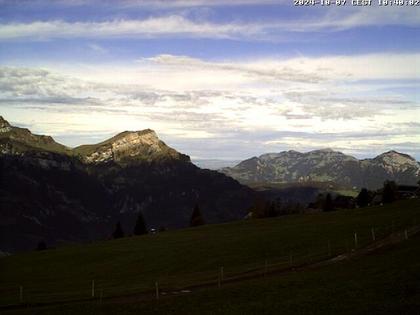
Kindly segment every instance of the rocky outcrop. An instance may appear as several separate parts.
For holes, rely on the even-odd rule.
[[[156,133],[153,130],[147,129],[145,130],[132,132],[128,131],[121,133],[114,137],[101,143],[94,145],[86,145],[75,148],[74,152],[81,155],[83,159],[86,163],[102,163],[111,161],[122,164],[138,161],[146,161],[167,160],[174,159],[189,162],[189,157],[180,153],[169,147],[159,139]]]

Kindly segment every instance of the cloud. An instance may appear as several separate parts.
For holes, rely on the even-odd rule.
[[[287,113],[286,117],[293,119],[308,119],[314,117],[318,117],[323,120],[330,119],[339,119],[348,120],[365,117],[373,117],[379,115],[387,115],[395,109],[408,109],[419,108],[419,104],[413,101],[402,98],[399,96],[394,96],[388,97],[379,95],[375,97],[363,95],[357,97],[333,92],[322,92],[324,91],[313,92],[293,91],[284,93],[285,97],[293,102],[301,104],[305,115],[300,116]]]
[[[276,0],[119,0],[117,4],[114,0],[46,0],[0,0],[0,5],[15,3],[19,2],[20,5],[29,5],[34,6],[49,5],[49,6],[53,5],[69,7],[80,6],[92,6],[100,4],[103,5],[110,5],[120,7],[155,7],[160,8],[177,7],[184,8],[182,7],[211,6],[231,6],[254,5],[269,5],[282,3],[288,1]]]
[[[265,66],[261,66],[252,63],[246,64],[215,62],[209,62],[198,59],[185,56],[159,55],[158,56],[146,59],[161,65],[177,67],[181,67],[185,69],[206,69],[210,70],[234,72],[248,77],[260,79],[271,79],[288,81],[307,82],[317,82],[322,80],[322,77],[316,73],[306,73],[302,70],[292,69],[286,65],[278,64],[278,66],[274,68],[269,68]]]
[[[415,67],[408,65],[415,55],[407,54],[397,70],[384,60],[399,60],[398,55],[377,55],[346,57],[332,56],[328,58],[317,58],[241,60],[233,61],[211,61],[182,56],[160,55],[123,66],[53,67],[57,70],[32,68],[0,67],[0,111],[7,119],[27,124],[34,124],[38,133],[50,134],[66,141],[68,145],[76,145],[75,133],[81,141],[126,130],[155,129],[164,140],[188,154],[201,157],[218,157],[207,155],[209,148],[219,146],[220,158],[244,158],[248,155],[291,148],[302,149],[318,146],[349,150],[357,148],[366,153],[371,142],[376,148],[382,140],[384,146],[395,146],[420,141],[416,118],[420,113],[419,102],[411,96],[377,89],[377,80],[386,84],[392,92],[392,84],[400,86],[403,81],[393,79],[392,74],[399,70],[400,78],[416,78]],[[370,61],[374,70],[369,75],[373,83],[357,67],[359,60],[363,63]],[[346,63],[352,65],[348,70],[343,67]],[[232,156],[234,148],[239,150]]]
[[[299,33],[301,34],[319,32],[336,32],[361,27],[379,27],[389,25],[396,25],[412,27],[420,27],[420,16],[410,7],[393,8],[383,7],[376,7],[374,11],[369,8],[357,8],[325,9],[325,13],[309,18],[297,15],[293,19],[283,20],[271,20],[255,22],[236,20],[218,23],[201,19],[197,20],[188,18],[176,12],[171,12],[166,15],[156,15],[141,19],[115,19],[100,21],[77,21],[71,22],[60,20],[33,21],[24,23],[20,22],[14,22],[0,24],[0,41],[15,40],[26,40],[35,41],[57,39],[67,39],[82,38],[93,39],[126,38],[139,38],[146,39],[150,38],[167,37],[224,39],[255,41],[266,40],[270,41],[297,40],[293,34]],[[247,3],[255,3],[252,1],[243,1],[236,4]],[[208,1],[196,2],[210,5]],[[222,0],[214,3],[227,3]],[[309,40],[306,35],[301,39]],[[179,5],[187,3],[178,1]]]
[[[251,79],[266,80],[289,81],[307,83],[316,83],[328,80],[340,80],[409,79],[420,79],[420,54],[416,53],[402,54],[397,54],[375,54],[348,56],[330,56],[314,58],[301,57],[288,59],[274,58],[267,58],[248,61],[231,62],[207,61],[186,56],[160,55],[150,58],[138,60],[139,62],[150,61],[154,63],[165,67],[173,72],[177,70],[197,70],[201,71],[206,70],[225,72],[232,72],[246,77]]]
[[[41,40],[63,38],[115,38],[122,37],[153,38],[161,36],[175,36],[205,38],[237,38],[241,37],[247,33],[256,35],[261,32],[261,28],[257,25],[242,25],[233,23],[223,24],[216,24],[208,22],[194,22],[182,16],[175,15],[160,17],[153,17],[142,20],[115,20],[100,22],[74,22],[72,23],[58,20],[52,21],[36,21],[28,23],[12,23],[0,25],[0,40],[22,39],[31,40]]]
[[[99,54],[104,54],[108,52],[108,50],[101,46],[100,45],[91,43],[92,44],[88,44],[88,48],[93,51]]]

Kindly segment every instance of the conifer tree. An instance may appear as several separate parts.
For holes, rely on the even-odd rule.
[[[147,230],[145,221],[143,216],[141,212],[140,212],[137,219],[134,229],[133,234],[136,235],[142,235],[147,234]]]
[[[333,211],[334,209],[334,208],[331,195],[329,192],[326,197],[324,205],[323,210],[327,212],[329,211]]]
[[[122,229],[121,223],[119,222],[117,222],[115,230],[112,235],[114,239],[116,239],[124,237],[124,233]]]
[[[356,198],[356,202],[359,207],[364,207],[368,206],[371,201],[371,197],[367,189],[363,187]]]
[[[192,227],[202,225],[204,224],[204,221],[200,210],[198,205],[194,205],[196,206],[194,207],[190,222],[190,226]]]
[[[46,250],[47,248],[45,241],[40,241],[37,246],[36,250],[40,251],[42,250]]]
[[[393,181],[388,181],[388,180],[384,182],[384,186],[382,196],[382,202],[385,203],[390,203],[394,202],[397,198],[398,189],[396,183]]]
[[[267,202],[265,207],[264,216],[264,217],[268,218],[272,217],[276,217],[277,215],[277,211],[276,206],[274,202]]]

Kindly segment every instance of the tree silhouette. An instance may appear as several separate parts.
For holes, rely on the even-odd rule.
[[[147,230],[145,221],[143,216],[141,212],[139,214],[135,225],[133,234],[136,235],[142,235],[147,234]]]
[[[371,197],[368,190],[366,188],[362,188],[357,197],[356,198],[356,202],[359,207],[364,207],[368,206],[371,201]]]
[[[272,217],[276,217],[277,215],[277,211],[276,206],[274,202],[267,202],[265,206],[264,215],[264,217],[268,218]]]
[[[394,202],[397,198],[398,191],[397,184],[393,181],[388,181],[388,180],[384,182],[384,185],[382,197],[382,202],[385,203],[390,203]]]
[[[194,207],[190,222],[190,226],[192,227],[202,225],[204,224],[204,221],[200,210],[198,206],[199,205],[195,205],[195,207]]]
[[[115,230],[112,235],[114,239],[116,239],[124,237],[124,233],[122,229],[121,224],[120,222],[117,222]]]
[[[43,240],[39,242],[37,246],[36,250],[40,251],[42,250],[46,250],[47,248],[45,241],[44,242]]]
[[[420,199],[420,179],[417,181],[418,186],[419,186],[416,192],[417,197],[419,197]],[[420,178],[420,177],[417,177],[419,178]]]
[[[263,218],[266,216],[267,204],[268,203],[261,195],[257,195],[254,200],[253,207],[252,205],[251,211],[253,215],[253,217],[258,218]]]
[[[334,208],[331,195],[329,192],[326,196],[326,198],[324,204],[323,210],[326,212],[333,211],[334,209]]]

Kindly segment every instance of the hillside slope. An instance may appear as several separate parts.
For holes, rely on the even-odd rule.
[[[0,305],[16,303],[18,285],[24,286],[30,303],[59,301],[89,298],[91,280],[95,280],[98,290],[102,289],[105,297],[126,295],[153,291],[157,280],[162,289],[178,290],[189,285],[209,282],[216,283],[222,265],[226,278],[238,275],[246,275],[256,269],[263,271],[266,261],[270,268],[288,267],[311,261],[321,260],[344,252],[348,252],[355,248],[354,233],[357,232],[357,248],[362,247],[372,242],[372,227],[378,240],[395,231],[400,231],[420,223],[420,199],[401,201],[391,205],[310,215],[297,215],[270,219],[243,221],[225,224],[211,225],[150,235],[84,245],[71,246],[40,252],[26,253],[0,259],[0,267],[2,282],[2,293],[0,297]]]
[[[214,171],[200,169],[191,163],[189,157],[169,147],[159,139],[154,131],[148,130],[121,133],[99,144],[82,146],[74,149],[67,148],[57,143],[50,137],[32,135],[30,131],[10,126],[5,120],[1,118],[0,147],[0,167],[1,173],[0,184],[0,250],[8,252],[34,249],[39,241],[45,240],[50,247],[62,242],[76,242],[109,238],[117,221],[121,221],[126,234],[132,233],[137,214],[142,213],[145,218],[148,228],[175,228],[188,226],[193,207],[198,204],[207,223],[215,223],[244,218],[253,200],[253,191],[229,177]]]
[[[113,299],[104,299],[102,303],[96,300],[83,303],[67,304],[36,309],[36,314],[41,315],[65,314],[69,315],[88,314],[136,314],[153,315],[157,314],[226,315],[281,314],[285,315],[306,314],[333,314],[351,315],[358,314],[391,315],[399,314],[418,315],[420,306],[420,235],[418,234],[408,240],[396,245],[382,249],[363,257],[319,268],[301,270],[258,278],[240,282],[223,284],[220,288],[215,287],[184,293],[180,291],[170,296],[162,296],[157,304],[152,295],[147,299],[141,300],[136,296]],[[20,311],[4,312],[9,315],[18,315],[33,314],[34,309],[23,307]]]

